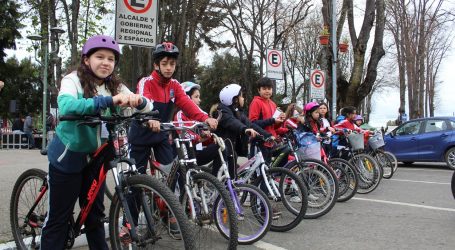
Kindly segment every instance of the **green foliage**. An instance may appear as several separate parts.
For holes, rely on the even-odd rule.
[[[23,26],[20,21],[21,15],[18,10],[19,10],[19,5],[15,1],[7,0],[0,0],[0,17],[1,15],[0,22],[0,62],[4,62],[4,58],[6,55],[4,51],[6,49],[15,49],[15,40],[21,38],[19,31]]]
[[[215,54],[211,65],[202,67],[198,70],[201,72],[197,81],[201,86],[201,101],[202,99],[201,108],[204,110],[208,111],[211,105],[219,102],[219,91],[225,86],[232,83],[236,83],[246,88],[254,88],[254,84],[244,83],[242,81],[242,74],[243,70],[240,66],[240,60],[239,58],[228,53],[223,54]],[[257,67],[255,67],[254,79],[259,79],[259,71]],[[252,97],[246,97],[246,101],[251,100]]]
[[[39,68],[32,64],[29,59],[25,59],[20,62],[18,62],[16,58],[9,58],[6,63],[0,65],[0,78],[5,82],[5,86],[0,93],[0,117],[12,118],[15,114],[9,113],[9,108],[10,100],[16,100],[19,102],[18,109],[18,113],[24,114],[28,112],[36,113],[40,111],[42,107],[42,85],[39,76]]]

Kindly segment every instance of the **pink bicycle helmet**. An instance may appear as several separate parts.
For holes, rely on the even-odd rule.
[[[82,49],[82,56],[86,56],[88,57],[97,50],[100,49],[107,49],[112,50],[115,56],[117,62],[119,61],[120,53],[120,49],[118,44],[112,37],[104,35],[96,35],[89,38],[84,45]]]
[[[311,103],[307,103],[304,107],[304,112],[306,113],[310,112],[310,113],[314,111],[315,109],[319,108],[319,104],[316,102],[309,102]]]

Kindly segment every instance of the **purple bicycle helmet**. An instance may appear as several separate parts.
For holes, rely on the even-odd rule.
[[[307,103],[304,107],[304,112],[306,113],[310,112],[310,113],[314,111],[315,109],[319,108],[319,104],[316,102],[309,102],[311,103]]]
[[[177,58],[179,54],[179,49],[173,43],[169,42],[164,42],[162,43],[157,45],[153,53],[153,58],[154,60],[163,56],[168,56],[173,58]]]
[[[96,35],[89,38],[84,45],[82,49],[82,56],[89,56],[97,50],[100,49],[107,49],[112,50],[115,56],[117,62],[119,61],[120,53],[120,49],[118,44],[112,37],[104,35]]]
[[[363,121],[363,117],[360,115],[356,115],[354,121],[361,120]]]

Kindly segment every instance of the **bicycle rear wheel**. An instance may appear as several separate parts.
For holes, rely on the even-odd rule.
[[[122,192],[124,199],[123,203],[119,198],[119,194],[115,194],[112,201],[109,215],[110,221],[109,226],[110,240],[112,249],[196,249],[191,226],[186,217],[178,201],[178,198],[161,182],[149,176],[143,175],[133,175],[126,178]],[[138,212],[137,222],[134,223],[138,239],[132,239],[131,234],[132,222],[127,219],[128,216],[123,204],[140,204],[139,207],[132,205],[128,205],[129,212],[134,210]],[[131,202],[126,203],[126,199]]]
[[[185,212],[195,226],[194,228],[194,241],[198,244],[197,249],[220,249],[225,247],[222,239],[226,238],[228,241],[227,249],[236,249],[238,242],[238,230],[237,217],[233,203],[228,192],[225,188],[223,184],[210,174],[204,172],[200,172],[192,176],[192,183],[187,183],[190,187],[192,201],[187,191],[183,193],[182,202]],[[195,218],[193,219],[191,215],[193,210],[194,209]]]
[[[339,188],[339,195],[337,201],[342,202],[350,200],[354,196],[358,188],[359,180],[358,174],[354,166],[353,166],[347,161],[343,159],[339,158],[331,158],[329,161],[329,165],[333,168],[336,173],[338,178]]]
[[[359,187],[356,193],[364,194],[369,193],[375,190],[378,186],[382,178],[382,169],[373,157],[367,154],[362,153],[353,156],[349,162],[356,167],[359,175]]]
[[[46,172],[39,169],[29,169],[19,176],[14,186],[10,202],[10,217],[11,229],[16,245],[20,249],[39,249],[40,247],[41,232],[43,224],[47,215],[47,210],[48,200]]]

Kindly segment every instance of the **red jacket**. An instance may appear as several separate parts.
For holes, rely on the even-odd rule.
[[[364,133],[364,142],[367,143],[368,141],[369,135],[369,131],[365,130],[362,129],[355,124],[353,123],[355,122],[350,121],[347,119],[346,119],[335,125],[334,124],[334,128],[339,129],[349,129],[360,133]]]
[[[346,119],[335,125],[334,126],[335,128],[340,129],[347,129],[352,130],[358,132],[365,132],[364,130],[360,128],[355,124],[347,119]]]
[[[168,122],[173,118],[174,106],[182,110],[187,114],[189,118],[199,121],[204,122],[209,116],[198,107],[186,94],[178,81],[173,78],[165,82],[158,72],[153,71],[151,75],[143,78],[139,82],[137,86],[137,93],[149,99],[153,104],[153,110],[159,110],[159,117],[161,122]],[[130,129],[129,140],[132,144],[141,145],[152,145],[156,143],[160,143],[167,135],[164,133],[153,133],[148,128],[144,128],[136,122],[133,122]]]
[[[263,98],[259,96],[255,96],[249,107],[249,121],[254,122],[263,128],[273,136],[276,137],[277,135],[275,130],[279,128],[281,125],[275,125],[275,120],[273,119],[273,115],[277,108],[275,103],[272,100]],[[259,123],[260,120],[264,122]]]

